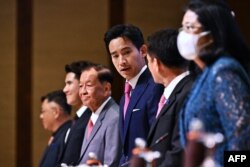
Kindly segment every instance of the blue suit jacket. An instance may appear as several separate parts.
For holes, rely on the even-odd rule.
[[[123,117],[123,109],[125,98],[125,96],[123,95],[120,102],[120,118],[119,122],[120,128],[120,133],[123,146],[123,151],[120,163],[121,165],[130,159],[132,155],[132,150],[135,146],[135,139],[138,137],[142,138],[146,140],[149,130],[151,124],[155,118],[158,106],[158,103],[163,92],[163,86],[156,84],[153,79],[151,74],[147,68],[139,78],[134,90],[133,90],[130,98],[130,102],[127,109],[125,119],[125,121]]]
[[[60,163],[60,158],[63,152],[64,148],[64,141],[67,130],[69,129],[72,123],[72,121],[68,121],[62,125],[53,135],[54,138],[52,142],[45,150],[39,166],[42,167],[55,167],[59,165]]]

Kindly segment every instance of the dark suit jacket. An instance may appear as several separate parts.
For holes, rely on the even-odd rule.
[[[97,158],[102,164],[106,164],[110,167],[118,167],[121,149],[121,144],[119,136],[119,125],[118,127],[119,119],[119,107],[115,101],[111,98],[106,104],[102,110],[98,118],[88,139],[85,138],[84,141],[82,150],[83,154],[79,161],[80,162],[81,160],[84,164],[89,158],[89,154],[90,152],[94,152],[96,154]]]
[[[128,106],[125,119],[125,121],[123,117],[123,109],[125,98],[123,94],[120,103],[120,118],[119,122],[120,128],[120,133],[123,145],[123,154],[121,158],[120,164],[122,164],[130,159],[132,155],[131,151],[135,146],[135,139],[138,137],[142,138],[146,140],[149,131],[150,125],[153,121],[155,117],[158,105],[158,103],[163,91],[163,86],[156,84],[153,79],[151,74],[147,68],[139,78],[135,88],[132,92],[129,105]]]
[[[88,109],[86,109],[86,110],[79,119],[77,119],[71,128],[66,145],[63,156],[62,155],[61,163],[65,163],[68,165],[75,165],[77,164],[80,157],[81,150],[82,144],[84,137],[86,127],[92,112]]]
[[[156,160],[156,167],[177,167],[181,166],[182,158],[182,148],[180,144],[179,131],[178,123],[179,117],[179,112],[185,100],[192,85],[193,81],[191,75],[185,77],[178,83],[173,91],[170,96],[168,100],[162,109],[159,115],[152,125],[147,139],[148,146],[153,150],[161,152],[161,158]],[[156,141],[163,136],[165,136],[161,141],[157,143]]]
[[[71,127],[72,121],[68,121],[61,125],[60,127],[53,135],[54,138],[52,142],[45,150],[39,166],[42,167],[55,167],[59,165],[60,163],[60,158],[63,152],[64,148],[64,140],[67,130]]]

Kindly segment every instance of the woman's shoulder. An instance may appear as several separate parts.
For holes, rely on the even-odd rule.
[[[238,71],[242,72],[243,68],[239,62],[235,59],[231,57],[227,56],[223,56],[221,57],[213,64],[211,68],[212,68],[213,74],[216,74],[221,72],[222,71]]]
[[[231,57],[226,57],[226,56],[218,59],[211,67],[209,71],[209,76],[213,81],[215,80],[220,82],[224,80],[237,82],[240,80],[244,80],[246,83],[250,84],[250,79],[248,74],[240,63],[235,59]],[[237,79],[238,81],[236,81]]]

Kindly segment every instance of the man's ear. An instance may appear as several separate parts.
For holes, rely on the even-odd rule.
[[[147,45],[145,44],[143,44],[140,49],[140,54],[145,58],[146,58],[147,52]]]
[[[106,94],[110,95],[111,89],[111,84],[109,82],[105,82],[105,87],[104,85],[105,93],[108,93]]]
[[[155,63],[155,67],[158,72],[160,72],[160,68],[162,67],[162,63],[158,60],[160,59],[154,58],[154,62],[152,63]]]
[[[54,108],[53,115],[54,113],[54,118],[57,119],[60,115],[61,110],[59,106],[58,105]]]

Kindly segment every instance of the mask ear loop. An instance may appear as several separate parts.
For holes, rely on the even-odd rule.
[[[201,49],[202,49],[208,46],[213,43],[213,40],[211,38],[208,42],[202,45],[201,44]]]
[[[201,32],[199,35],[199,37],[200,37],[210,34],[210,31],[203,31],[205,32]]]
[[[201,50],[207,47],[208,46],[213,43],[213,39],[211,38],[210,37],[209,41],[199,46],[199,50]],[[210,34],[210,31],[206,31],[204,32],[203,32],[199,34],[199,38],[202,37],[206,36],[206,35]],[[195,49],[197,49],[196,52],[198,52],[198,48]]]

